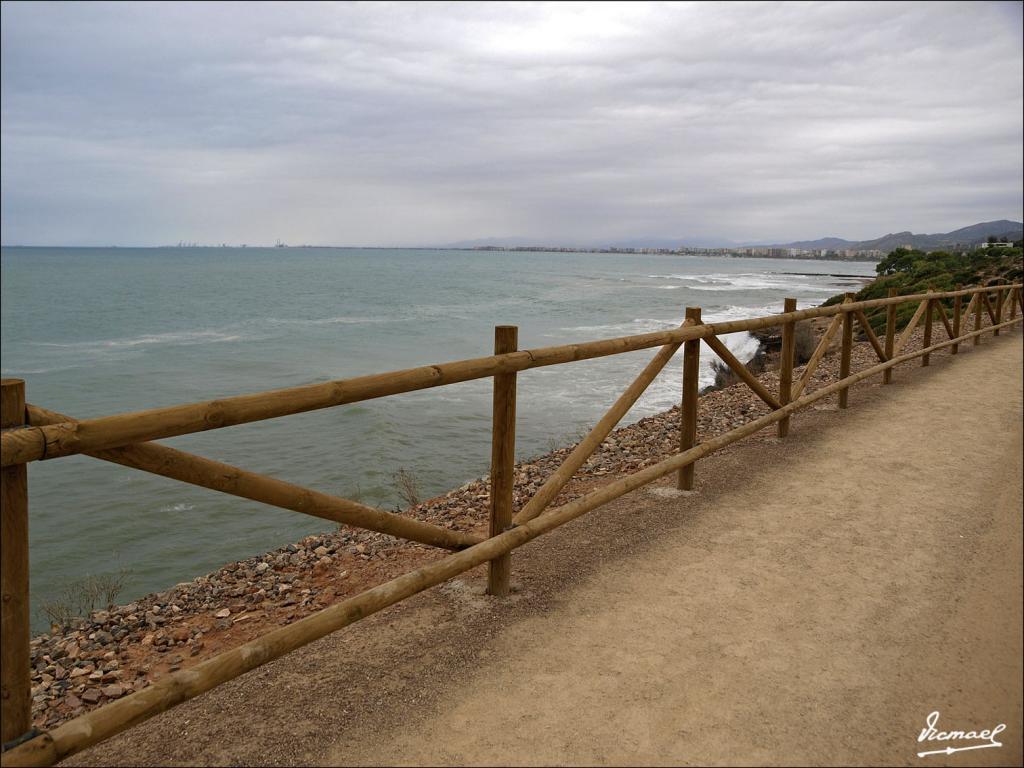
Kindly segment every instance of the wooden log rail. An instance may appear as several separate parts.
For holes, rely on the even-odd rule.
[[[529,541],[654,480],[678,471],[681,487],[693,488],[693,467],[699,459],[775,423],[784,437],[792,414],[833,393],[845,407],[849,386],[880,373],[888,384],[894,366],[970,340],[976,345],[982,336],[1024,321],[1020,283],[858,302],[848,295],[843,304],[797,311],[795,301],[787,298],[784,313],[750,320],[703,324],[699,308],[688,308],[686,322],[675,330],[573,345],[516,352],[516,328],[502,325],[496,329],[495,356],[203,403],[81,421],[25,403],[23,381],[3,381],[3,587],[3,744],[2,766],[51,765],[201,693],[399,601],[482,564],[490,563],[489,592],[501,596],[509,591],[510,552]],[[26,462],[78,453],[304,513],[454,550],[450,555],[187,669],[166,675],[148,687],[41,733],[31,729],[30,716]],[[490,538],[481,539],[262,476],[150,442],[157,439],[478,378],[494,376]],[[521,370],[655,347],[662,348],[586,437],[513,518],[511,498],[515,439],[515,374]],[[549,506],[678,350],[685,346],[680,451],[654,465],[614,481],[560,507]],[[703,339],[771,409],[771,413],[702,442],[696,442],[698,344]],[[782,325],[784,334],[779,395],[773,395],[729,352],[717,335]],[[797,320],[833,316],[796,386],[791,385],[794,329]],[[841,326],[844,332],[839,380],[806,394],[807,386]],[[850,372],[853,321],[857,321],[880,362],[864,371]],[[935,311],[950,338],[932,345],[928,333],[920,351],[900,355],[923,316],[929,331]],[[887,307],[885,347],[870,328],[864,309]],[[913,317],[896,340],[895,308],[904,302],[920,302]],[[974,308],[975,329],[961,336],[957,331]],[[952,325],[939,301],[954,298]],[[981,328],[983,304],[993,324]],[[961,297],[972,296],[961,314]]]
[[[120,448],[88,452],[89,456],[202,487],[337,522],[448,549],[461,549],[479,542],[479,538],[374,508],[346,499],[311,490],[158,444],[144,443]],[[32,405],[27,405],[28,423],[41,425],[69,422],[69,417]]]
[[[814,308],[746,320],[730,321],[598,341],[527,350],[329,382],[149,410],[28,429],[13,429],[0,436],[0,467],[77,454],[253,422],[408,392],[547,366],[600,357],[736,332],[757,330],[803,320],[901,303],[985,292],[993,288],[972,288],[959,291],[889,298]]]

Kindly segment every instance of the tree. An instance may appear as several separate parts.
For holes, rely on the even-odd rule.
[[[897,248],[891,252],[881,261],[876,266],[876,273],[879,275],[891,275],[896,273],[909,271],[912,269],[914,262],[927,256],[922,251]]]

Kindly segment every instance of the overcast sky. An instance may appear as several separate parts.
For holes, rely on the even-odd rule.
[[[5,244],[153,245],[179,242],[404,245],[516,236],[539,242],[600,243],[644,237],[780,242],[831,235],[861,240],[894,231],[936,232],[997,218],[1022,219],[1024,160],[1021,3],[557,4],[59,4],[2,3],[2,239]]]

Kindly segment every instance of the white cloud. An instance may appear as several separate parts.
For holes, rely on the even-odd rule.
[[[643,236],[781,240],[833,234],[861,239],[897,229],[943,230],[990,218],[1020,218],[1022,205],[1022,47],[1020,4],[875,3],[515,4],[3,4],[3,242],[155,245],[179,240],[343,244],[413,244],[512,235],[548,240],[595,241]]]

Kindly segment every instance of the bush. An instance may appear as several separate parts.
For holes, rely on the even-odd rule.
[[[420,504],[421,498],[418,486],[418,482],[414,474],[402,467],[393,476],[396,490],[398,494],[406,503],[409,508],[414,507]]]
[[[952,254],[940,251],[929,253],[901,250],[893,251],[876,267],[879,277],[855,294],[855,300],[864,301],[885,298],[890,289],[895,289],[897,295],[923,294],[930,289],[941,292],[954,290],[956,286],[993,285],[1020,281],[1024,274],[1024,248],[1014,247],[980,249],[963,254]],[[884,333],[886,320],[886,307],[877,307],[866,311],[867,318],[876,334]],[[916,304],[899,305],[896,312],[897,326],[903,328],[916,310]],[[825,302],[825,307],[841,303],[844,297],[841,293]],[[953,305],[953,299],[943,299],[942,303],[949,316]]]
[[[796,323],[794,337],[794,365],[798,366],[808,362],[818,344],[811,329],[811,324],[807,321]]]
[[[118,572],[112,574],[88,575],[79,580],[67,582],[57,597],[41,602],[40,609],[48,618],[51,624],[63,630],[70,626],[76,619],[84,619],[99,607],[109,609],[113,607],[118,596],[122,591],[130,573],[127,569],[122,569]]]

